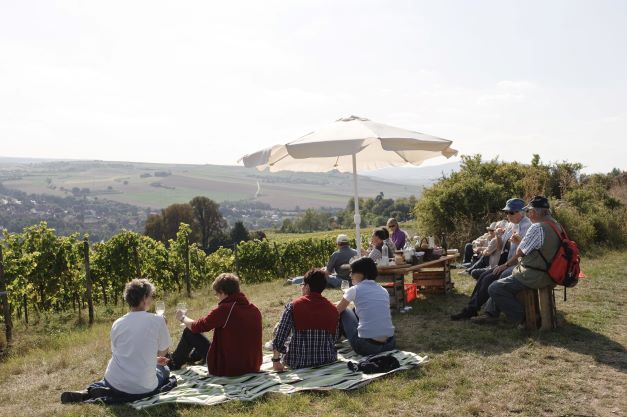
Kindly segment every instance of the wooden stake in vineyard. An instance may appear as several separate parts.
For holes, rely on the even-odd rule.
[[[94,321],[94,312],[92,292],[92,283],[90,270],[89,243],[87,236],[85,236],[83,244],[84,256],[85,280],[87,301],[88,305],[89,320],[89,324],[92,325]],[[80,312],[80,305],[79,310]]]
[[[8,298],[8,294],[6,290],[6,285],[4,275],[4,265],[2,247],[0,244],[0,299],[2,300],[4,320],[5,322],[5,332],[7,344],[11,342],[12,338],[12,326],[11,310]]]
[[[185,246],[185,277],[186,285],[187,297],[191,297],[190,266],[189,240],[189,234],[186,235]]]

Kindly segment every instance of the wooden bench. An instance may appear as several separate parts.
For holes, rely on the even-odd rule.
[[[531,331],[536,330],[549,330],[557,328],[557,320],[555,299],[554,292],[554,286],[549,286],[541,289],[526,289],[518,293],[516,297],[523,305],[525,313],[525,320],[524,324],[526,329]]]

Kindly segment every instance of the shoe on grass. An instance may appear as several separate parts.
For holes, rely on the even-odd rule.
[[[472,323],[479,324],[496,324],[499,320],[498,316],[493,316],[487,313],[484,313],[478,316],[472,317],[471,316],[470,320]]]
[[[111,396],[111,389],[107,387],[92,387],[94,388],[89,388],[88,392],[88,396],[93,399],[102,398],[108,397]]]
[[[451,320],[456,321],[463,320],[467,320],[477,316],[477,312],[464,308],[460,313],[454,314],[450,316]]]
[[[77,403],[82,402],[90,398],[89,393],[85,390],[81,391],[69,391],[61,393],[61,403],[65,404],[72,403]]]

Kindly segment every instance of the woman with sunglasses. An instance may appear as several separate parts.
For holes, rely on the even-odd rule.
[[[400,228],[396,219],[391,217],[387,222],[387,227],[390,233],[390,239],[395,246],[398,251],[404,248],[406,242],[407,236],[406,232]]]

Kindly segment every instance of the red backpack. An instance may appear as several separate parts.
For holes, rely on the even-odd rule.
[[[569,239],[563,227],[561,234],[554,222],[544,222],[550,226],[557,235],[560,240],[560,244],[555,254],[550,262],[546,260],[540,251],[538,251],[547,266],[546,272],[558,285],[562,285],[566,287],[573,287],[577,284],[580,277],[583,277],[580,270],[580,251],[575,241]]]

